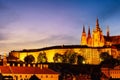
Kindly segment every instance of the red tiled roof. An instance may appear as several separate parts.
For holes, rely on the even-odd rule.
[[[106,41],[109,41],[113,43],[111,44],[120,44],[120,35],[116,36],[108,36],[110,37],[104,36],[104,37]]]
[[[2,73],[6,73],[4,74],[8,73],[7,74],[11,73],[9,66],[0,66],[0,72]]]
[[[0,66],[1,73],[7,74],[11,74],[9,73],[14,74],[58,74],[58,73],[50,69],[46,68],[39,69],[41,68],[39,67],[25,67],[11,66]]]

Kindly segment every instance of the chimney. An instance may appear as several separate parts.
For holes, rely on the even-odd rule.
[[[23,64],[23,68],[24,67],[27,65]]]
[[[48,64],[46,64],[45,68],[48,68]]]
[[[14,62],[12,65],[13,66],[15,66]]]
[[[38,67],[40,67],[40,64],[38,64]]]
[[[28,63],[28,67],[31,67],[30,63],[29,65]]]
[[[43,67],[44,68],[48,68],[48,64],[44,64]]]
[[[42,64],[38,64],[38,68],[39,66],[41,70],[43,67],[43,65]]]
[[[38,64],[38,66],[41,70],[44,66],[42,64]]]
[[[17,64],[18,67],[20,67],[20,64]]]
[[[46,64],[43,64],[43,68],[46,68]]]
[[[34,65],[33,63],[33,67],[36,67],[35,63]]]
[[[8,64],[7,62],[7,66],[10,66],[9,62]]]

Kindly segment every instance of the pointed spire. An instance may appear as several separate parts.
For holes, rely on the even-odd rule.
[[[109,37],[109,26],[107,26],[107,37]]]
[[[88,36],[91,36],[90,30],[90,26],[88,26]]]
[[[85,27],[83,24],[83,30],[81,38],[81,45],[86,45],[87,44],[86,40],[86,36]]]
[[[96,26],[99,26],[99,22],[98,17],[96,21]]]
[[[83,33],[85,33],[85,26],[83,24]]]
[[[97,17],[96,24],[96,31],[99,31],[100,29],[99,25],[99,21]]]

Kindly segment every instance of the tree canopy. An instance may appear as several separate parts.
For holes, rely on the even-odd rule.
[[[35,61],[35,59],[33,55],[29,55],[25,57],[24,60],[25,63],[29,64]]]
[[[83,62],[85,59],[83,56],[79,55],[75,52],[73,51],[75,50],[67,50],[64,54],[56,53],[55,54],[53,58],[54,62],[57,63],[63,63],[76,64],[76,63],[79,64],[83,64]]]
[[[108,60],[113,56],[110,56],[108,52],[102,52],[100,55],[100,57],[102,61]]]
[[[62,55],[59,53],[55,53],[54,57],[53,58],[54,62],[57,63],[62,63],[63,59],[63,55]]]
[[[47,60],[46,53],[44,51],[43,53],[39,53],[38,57],[37,58],[37,62],[39,63],[43,63],[47,62]]]
[[[77,64],[83,64],[83,63],[85,59],[83,56],[79,55],[77,57]]]

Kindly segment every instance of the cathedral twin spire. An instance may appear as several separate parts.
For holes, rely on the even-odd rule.
[[[90,30],[90,26],[88,26],[88,36],[91,36]],[[83,30],[82,33],[86,33],[84,24],[83,26]]]
[[[96,24],[96,29],[94,30],[98,31],[102,31],[101,30],[99,26],[99,21],[97,17]]]
[[[83,29],[81,39],[81,45],[85,45],[89,46],[96,47],[104,46],[105,41],[104,38],[104,34],[103,36],[102,31],[99,26],[99,21],[97,17],[96,24],[96,26],[94,30],[93,28],[92,36],[91,38],[90,27],[88,27],[88,35],[86,36],[85,27],[83,24]],[[109,36],[109,29],[107,26],[107,36]]]
[[[83,29],[81,39],[81,45],[87,45],[88,44],[88,40],[91,38],[90,27],[88,29],[88,38],[86,35],[85,26],[83,24]]]

